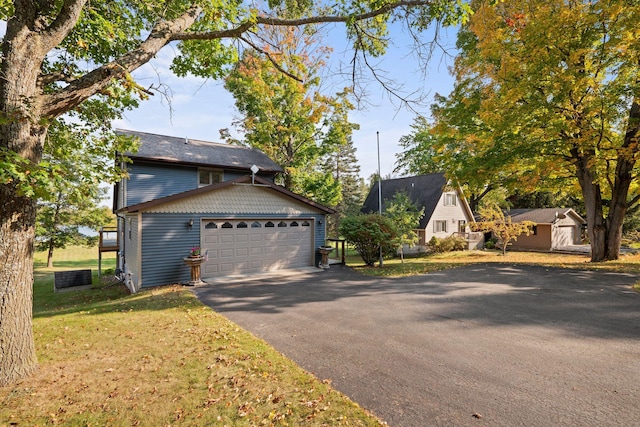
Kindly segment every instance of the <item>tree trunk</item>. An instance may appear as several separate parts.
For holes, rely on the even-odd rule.
[[[54,248],[54,242],[52,238],[49,242],[48,252],[47,257],[47,268],[52,268],[53,266],[52,260]]]
[[[621,150],[619,152],[616,164],[615,176],[611,202],[607,219],[608,239],[606,243],[605,254],[605,260],[618,260],[621,243],[623,223],[626,215],[628,206],[627,199],[629,189],[633,180],[633,172],[638,154],[638,142],[640,134],[640,105],[635,98],[630,109],[627,127]]]
[[[577,175],[581,188],[585,205],[587,225],[587,232],[591,248],[591,261],[595,262],[606,260],[607,227],[604,219],[601,192],[601,188],[592,172],[590,168],[590,158],[586,156],[574,155],[577,160],[576,165]]]
[[[0,271],[0,386],[8,385],[38,369],[32,327],[33,248],[36,214],[36,199],[25,196],[20,190],[19,183],[15,181],[0,184]],[[0,114],[3,119],[0,125],[0,148],[16,153],[35,164],[41,160],[43,143],[47,127],[41,119],[41,99],[36,83],[43,55],[40,40],[26,26],[11,20],[8,24],[3,47],[3,59],[0,71],[3,77],[0,81]]]

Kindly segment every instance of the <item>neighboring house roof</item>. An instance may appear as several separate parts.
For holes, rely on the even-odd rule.
[[[519,222],[527,220],[539,224],[552,224],[559,220],[571,215],[583,224],[587,222],[571,208],[540,208],[538,209],[512,209],[509,211],[505,212],[505,215],[510,216],[513,222]]]
[[[383,203],[382,210],[384,211],[386,207],[386,203],[392,199],[397,192],[405,192],[416,206],[425,208],[424,215],[420,222],[419,228],[425,228],[429,221],[448,182],[443,173],[430,173],[432,174],[419,175],[410,177],[382,180],[381,190]],[[361,211],[366,213],[373,212],[378,212],[379,208],[378,201],[378,187],[379,183],[375,182],[364,203]],[[458,190],[458,194],[463,203],[464,208],[468,213],[470,218],[473,218],[469,209],[460,192]]]
[[[115,131],[121,135],[133,136],[139,138],[139,148],[137,152],[128,152],[123,154],[132,159],[138,159],[157,162],[161,162],[220,168],[244,170],[250,170],[252,165],[257,165],[262,173],[276,173],[283,172],[282,168],[261,151],[256,149],[245,147],[186,138],[175,137],[118,129]]]
[[[252,184],[252,176],[244,176],[236,179],[206,186],[191,190],[126,207],[119,210],[118,212],[134,213],[135,212],[151,210],[160,206],[170,203],[184,200],[209,193],[215,191],[231,187],[238,184]],[[316,210],[329,214],[336,213],[333,209],[320,204],[305,198],[269,181],[256,176],[253,181],[256,187],[271,189],[276,193],[292,199],[298,202],[311,207]],[[266,203],[266,200],[255,199],[257,204]]]

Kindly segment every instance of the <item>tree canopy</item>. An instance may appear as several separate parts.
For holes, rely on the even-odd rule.
[[[584,201],[593,261],[616,259],[619,253],[623,219],[627,210],[640,202],[640,195],[637,183],[638,137],[640,130],[640,48],[639,35],[640,7],[629,7],[627,0],[571,1],[555,0],[546,2],[505,0],[498,3],[478,0],[471,3],[475,12],[459,37],[460,54],[455,63],[456,88],[450,96],[435,107],[436,150],[454,160],[454,171],[464,177],[470,176],[461,166],[466,153],[472,153],[474,158],[468,164],[475,165],[478,178],[504,186],[503,178],[517,177],[517,187],[563,187],[569,190],[578,189]],[[466,119],[473,129],[464,128],[458,117],[467,111],[474,111],[474,116]]]
[[[0,0],[0,19],[7,22],[0,59],[0,168],[0,243],[0,295],[4,296],[0,303],[0,385],[5,385],[27,375],[37,367],[31,324],[31,305],[33,266],[33,246],[37,194],[56,174],[41,161],[48,132],[58,118],[75,114],[96,99],[113,102],[125,108],[134,106],[135,101],[154,92],[154,87],[143,87],[133,79],[130,73],[151,60],[164,47],[171,44],[179,52],[172,64],[173,71],[180,76],[191,74],[215,79],[224,76],[239,57],[243,47],[254,45],[264,27],[288,27],[322,23],[343,23],[357,58],[364,54],[376,56],[383,53],[388,41],[388,21],[400,20],[416,31],[424,29],[435,19],[445,23],[458,22],[468,13],[468,5],[463,0],[404,0],[385,2],[342,1],[327,3],[304,1],[274,0],[263,4],[201,0],[142,1],[138,0],[56,0],[52,1]],[[280,10],[287,10],[287,16],[279,16]],[[63,142],[60,150],[69,148]]]

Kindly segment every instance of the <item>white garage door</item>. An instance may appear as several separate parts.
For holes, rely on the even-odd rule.
[[[202,278],[244,273],[265,272],[282,269],[313,266],[313,251],[312,220],[283,220],[279,219],[249,220],[227,220],[203,220],[202,227],[202,251],[207,251],[208,259],[203,266]]]
[[[556,241],[555,247],[569,246],[575,244],[575,227],[571,226],[561,226],[556,229]]]

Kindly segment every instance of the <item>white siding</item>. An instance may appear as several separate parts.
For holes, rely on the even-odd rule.
[[[460,221],[464,221],[468,224],[471,220],[465,213],[462,203],[456,192],[448,192],[442,194],[434,211],[425,229],[425,243],[428,243],[433,236],[440,238],[445,238],[459,231],[458,226]],[[434,221],[447,221],[447,231],[434,233]],[[456,202],[455,206],[445,206],[445,194],[456,194]],[[469,228],[467,224],[465,231],[468,232]]]

